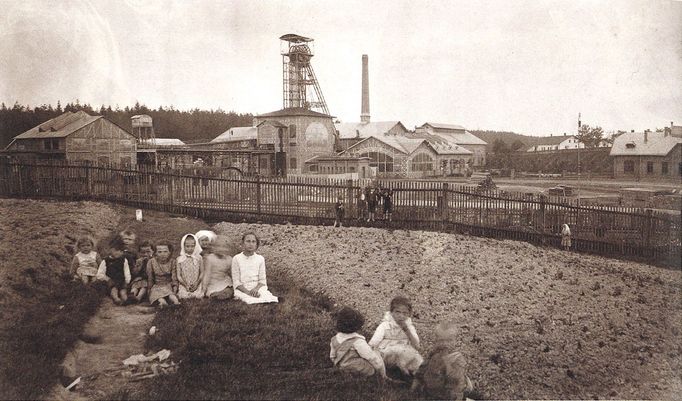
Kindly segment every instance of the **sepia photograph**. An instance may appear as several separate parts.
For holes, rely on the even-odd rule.
[[[375,0],[62,0],[0,0],[0,400],[594,400],[682,400],[682,0]]]

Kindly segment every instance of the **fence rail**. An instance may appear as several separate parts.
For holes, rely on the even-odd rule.
[[[348,180],[311,177],[254,177],[194,175],[189,172],[175,172],[82,165],[19,163],[0,162],[0,195],[14,197],[55,197],[59,198],[108,201],[213,219],[236,221],[288,222],[304,224],[329,224],[335,217],[334,204],[340,195],[346,201],[346,225],[374,225],[392,228],[427,229],[522,241],[559,247],[561,225],[567,223],[571,228],[574,249],[604,255],[645,260],[650,263],[680,267],[680,215],[646,209],[597,206],[582,206],[566,198],[496,191],[481,191],[478,187],[458,186],[441,182],[411,182],[387,180]],[[359,207],[357,200],[362,189],[369,185],[393,189],[393,221],[365,222],[365,210]],[[381,204],[376,208],[381,217]]]

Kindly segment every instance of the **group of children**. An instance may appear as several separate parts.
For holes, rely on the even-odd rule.
[[[378,207],[383,213],[383,219],[387,221],[392,221],[393,205],[393,190],[386,188],[381,189],[370,187],[361,188],[357,196],[357,220],[371,222],[376,221]],[[345,207],[342,196],[338,196],[337,201],[334,206],[335,210],[335,218],[334,227],[341,227],[345,216]]]
[[[382,379],[390,380],[386,373],[386,368],[396,368],[404,379],[412,380],[412,390],[422,392],[431,398],[463,400],[465,391],[471,391],[474,387],[465,372],[466,362],[462,353],[456,350],[456,327],[453,322],[440,323],[435,330],[435,347],[425,360],[419,353],[420,343],[415,327],[411,320],[412,312],[411,302],[406,297],[395,297],[390,304],[390,310],[385,313],[383,320],[376,329],[369,343],[359,332],[364,324],[364,318],[361,313],[351,308],[346,307],[337,312],[336,323],[337,334],[330,341],[330,357],[335,367],[344,372],[368,376],[377,376]]]
[[[75,279],[80,279],[86,284],[99,280],[106,282],[110,296],[115,304],[120,305],[142,301],[148,296],[149,303],[161,307],[179,304],[181,299],[202,298],[228,299],[233,297],[249,304],[279,302],[278,298],[268,291],[264,257],[255,253],[261,242],[255,233],[249,232],[242,236],[242,252],[231,257],[228,239],[204,229],[194,234],[186,234],[181,238],[179,256],[173,257],[174,247],[169,241],[161,241],[155,244],[148,241],[137,242],[136,234],[130,230],[124,230],[107,243],[107,256],[102,259],[96,251],[93,239],[84,236],[77,241],[78,252],[73,258],[71,271]]]

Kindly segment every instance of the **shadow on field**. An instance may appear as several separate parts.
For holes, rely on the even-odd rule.
[[[235,301],[194,300],[184,302],[181,306],[160,311],[154,321],[158,331],[155,337],[150,337],[147,342],[148,350],[170,349],[173,353],[172,359],[181,361],[178,374],[163,376],[147,381],[141,393],[123,391],[108,395],[112,399],[144,398],[155,399],[317,399],[325,400],[414,399],[407,386],[382,384],[373,378],[348,377],[333,370],[329,358],[329,341],[335,333],[330,311],[335,306],[330,299],[301,289],[273,268],[268,278],[272,292],[285,298],[285,302],[278,304],[248,305]]]

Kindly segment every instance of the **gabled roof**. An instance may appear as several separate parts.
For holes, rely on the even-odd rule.
[[[474,153],[464,148],[452,140],[449,136],[445,137],[440,136],[435,134],[430,134],[422,132],[420,133],[416,133],[411,136],[414,138],[423,138],[429,143],[436,153],[441,154],[466,155]]]
[[[670,135],[665,136],[664,132],[647,132],[647,142],[644,141],[645,134],[641,132],[637,133],[630,132],[622,134],[615,139],[610,152],[610,156],[666,156],[677,145],[682,143],[682,138]]]
[[[410,154],[420,146],[426,140],[422,139],[416,139],[398,135],[379,135],[377,136],[370,136],[365,138],[349,147],[348,149],[340,153],[342,154],[355,147],[356,147],[365,142],[373,139],[383,143],[405,154]]]
[[[155,138],[154,141],[157,146],[178,146],[185,145],[185,143],[181,140],[177,138]]]
[[[215,143],[235,141],[249,140],[253,140],[257,139],[258,131],[257,127],[234,127],[229,129],[212,140],[211,139],[210,143]]]
[[[311,110],[298,107],[300,108],[287,108],[272,112],[263,114],[255,116],[259,118],[268,117],[298,116],[302,116],[325,117],[332,118],[334,117],[323,113],[316,112]]]
[[[400,125],[403,129],[403,133],[408,131],[400,121],[380,121],[378,122],[373,122],[365,123],[359,122],[339,123],[335,123],[335,128],[339,133],[339,139],[366,138],[373,135],[381,135],[387,133],[397,125]]]
[[[487,145],[487,143],[481,139],[466,131],[462,133],[456,132],[446,132],[448,133],[440,132],[434,132],[433,134],[447,140],[448,142],[460,145]]]
[[[533,149],[537,146],[548,145],[558,145],[568,139],[572,139],[576,137],[573,135],[566,136],[560,135],[558,136],[540,137],[536,139],[535,145],[530,148]]]
[[[429,126],[436,129],[455,130],[461,131],[465,130],[465,128],[459,125],[448,124],[429,122],[425,122],[421,127]]]
[[[13,138],[16,139],[53,138],[60,138],[65,137],[82,128],[103,117],[101,116],[91,116],[82,110],[77,112],[66,112],[61,115],[47,121]]]

